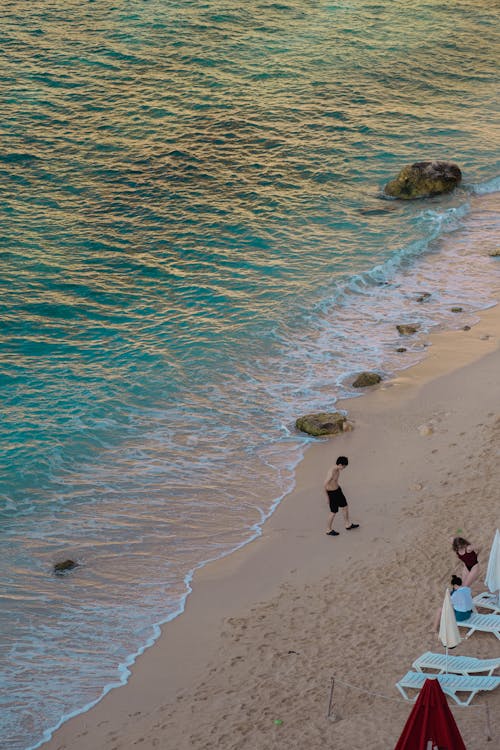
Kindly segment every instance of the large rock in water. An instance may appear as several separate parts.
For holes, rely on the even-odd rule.
[[[385,185],[384,192],[389,196],[405,200],[409,200],[437,195],[450,192],[461,183],[462,176],[459,167],[454,163],[442,161],[423,161],[404,167],[395,179]]]
[[[337,411],[333,413],[318,413],[306,415],[296,420],[296,428],[301,431],[314,436],[319,436],[334,435],[343,432],[346,421],[346,417]]]

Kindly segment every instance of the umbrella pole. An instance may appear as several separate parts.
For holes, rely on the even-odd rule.
[[[487,740],[489,743],[492,739],[490,720],[490,718],[489,703],[487,702],[485,703],[486,723],[486,730]]]
[[[329,699],[328,708],[327,718],[330,718],[332,714],[333,692],[334,694],[334,678],[332,675],[331,682],[331,687]]]

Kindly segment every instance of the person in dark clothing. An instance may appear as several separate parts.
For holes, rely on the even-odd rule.
[[[335,465],[329,470],[324,487],[328,498],[329,507],[331,512],[327,531],[327,535],[332,536],[336,536],[340,533],[333,529],[334,519],[340,507],[342,511],[346,530],[351,530],[359,528],[359,524],[352,523],[349,514],[349,507],[346,499],[339,484],[339,475],[348,465],[348,458],[344,456],[338,457]]]
[[[464,565],[462,575],[463,585],[470,587],[477,579],[480,573],[480,571],[477,552],[468,540],[459,536],[452,538],[452,548],[458,558]]]

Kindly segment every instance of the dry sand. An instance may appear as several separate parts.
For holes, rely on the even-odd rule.
[[[299,468],[296,490],[284,501],[266,525],[262,537],[236,553],[197,572],[185,613],[166,626],[159,641],[137,661],[127,686],[111,691],[96,707],[62,725],[44,750],[124,750],[158,748],[165,750],[316,750],[331,748],[387,750],[395,744],[412,706],[402,700],[394,685],[423,651],[443,649],[430,630],[432,617],[457,566],[448,539],[459,530],[479,548],[482,574],[472,593],[480,592],[494,530],[499,525],[500,365],[500,310],[500,306],[482,314],[482,322],[469,331],[434,334],[427,360],[365,396],[343,404],[356,427],[352,432],[313,445]],[[500,692],[478,695],[470,708],[451,707],[468,750],[489,750],[500,745]],[[328,467],[340,453],[348,456],[351,464],[341,477],[353,519],[361,524],[359,531],[344,531],[340,515],[336,525],[342,534],[334,539],[325,535],[328,512],[322,484]],[[476,633],[453,653],[500,658],[500,642],[492,634]],[[334,718],[327,718],[331,677],[335,675]],[[487,705],[492,740],[488,742]]]

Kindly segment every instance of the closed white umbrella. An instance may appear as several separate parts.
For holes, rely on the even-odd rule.
[[[441,615],[439,633],[439,638],[446,649],[446,655],[449,648],[455,648],[461,641],[449,590],[446,589]]]
[[[494,538],[489,557],[487,571],[485,579],[485,583],[492,594],[496,594],[500,603],[500,532],[497,528]]]

